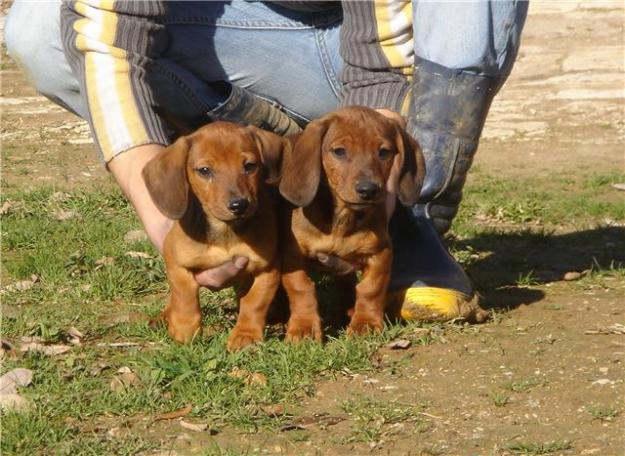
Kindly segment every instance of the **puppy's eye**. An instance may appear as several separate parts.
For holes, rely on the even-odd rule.
[[[333,154],[334,155],[339,158],[344,158],[346,155],[346,151],[345,149],[341,147],[336,147],[338,148],[334,148],[331,150]]]
[[[378,154],[379,158],[383,160],[384,160],[390,157],[392,153],[391,152],[389,149],[383,147],[379,149]]]
[[[252,162],[248,162],[243,165],[243,166],[245,174],[251,174],[256,170],[258,166],[257,163]]]
[[[201,167],[196,169],[197,173],[203,177],[208,178],[209,178],[213,176],[213,172],[211,168],[207,167]]]

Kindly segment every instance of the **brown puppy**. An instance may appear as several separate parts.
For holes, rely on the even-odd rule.
[[[142,172],[152,199],[162,212],[176,222],[165,238],[163,252],[170,289],[169,301],[159,318],[167,323],[169,334],[178,342],[189,342],[201,330],[201,315],[198,294],[199,286],[194,277],[194,272],[218,266],[230,260],[235,255],[249,258],[247,265],[237,278],[240,306],[238,320],[228,340],[228,350],[235,350],[262,340],[267,312],[280,281],[279,259],[277,255],[277,227],[274,203],[264,189],[264,180],[275,181],[279,172],[282,150],[287,141],[274,134],[252,127],[245,127],[226,122],[215,122],[179,139],[148,163]]]
[[[282,256],[282,283],[288,294],[291,313],[287,328],[287,340],[296,341],[306,338],[320,340],[322,333],[314,284],[307,274],[309,263],[317,259],[319,254],[332,255],[362,268],[362,279],[355,289],[355,301],[348,304],[354,307],[348,332],[359,334],[382,329],[386,294],[391,270],[392,252],[385,209],[386,185],[394,163],[399,167],[398,198],[404,205],[411,206],[417,202],[425,171],[424,159],[418,144],[395,122],[371,109],[362,107],[350,107],[338,110],[310,123],[303,133],[292,139],[292,147],[284,151],[280,192],[293,205],[287,204],[281,218],[285,235]],[[346,280],[354,289],[355,275]]]

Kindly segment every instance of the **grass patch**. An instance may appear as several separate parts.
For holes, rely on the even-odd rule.
[[[481,174],[471,174],[465,192],[465,198],[454,226],[456,231],[464,233],[475,233],[479,231],[476,221],[483,226],[529,225],[546,227],[595,225],[597,221],[607,219],[621,221],[625,220],[625,203],[618,191],[612,188],[612,184],[625,181],[625,174],[621,172],[600,174],[580,175],[575,176],[552,174],[542,177],[503,177]]]
[[[546,382],[542,379],[531,377],[526,379],[517,381],[513,381],[505,382],[502,386],[503,389],[514,392],[528,392],[533,388],[537,386],[544,386]]]
[[[552,454],[560,451],[564,451],[574,449],[570,441],[554,441],[545,443],[537,442],[516,442],[508,445],[508,450],[515,454],[526,455],[543,455]]]
[[[422,423],[420,413],[423,407],[418,405],[406,404],[402,404],[394,401],[384,402],[367,398],[359,398],[344,402],[341,407],[350,417],[353,421],[352,430],[352,434],[348,440],[351,442],[378,442],[382,439],[396,434],[399,430],[399,425],[407,423],[412,423],[415,427]]]
[[[598,420],[604,422],[609,422],[614,420],[621,413],[617,409],[612,406],[604,405],[598,405],[590,408],[589,412],[594,420]]]
[[[508,394],[500,392],[493,392],[490,394],[490,398],[493,404],[497,407],[503,407],[507,405],[510,401],[510,397]]]

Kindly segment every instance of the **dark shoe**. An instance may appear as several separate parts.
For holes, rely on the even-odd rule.
[[[475,322],[485,321],[487,313],[477,306],[477,299],[468,277],[463,269],[447,251],[431,220],[423,211],[423,206],[418,206],[411,212],[403,208],[398,208],[391,221],[390,230],[393,242],[394,258],[389,293],[390,308],[399,310],[401,317],[407,320],[448,320],[459,317]]]
[[[275,133],[281,135],[287,135],[299,133],[302,129],[297,123],[277,106],[245,89],[232,85],[232,90],[226,101],[206,114],[212,120],[222,120],[240,123],[247,125],[252,125]]]

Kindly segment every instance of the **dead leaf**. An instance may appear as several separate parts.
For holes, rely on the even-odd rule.
[[[188,415],[193,410],[193,406],[189,404],[183,408],[178,410],[158,415],[154,418],[154,421],[169,420],[179,418]]]
[[[43,343],[44,341],[43,337],[37,336],[21,336],[20,340],[22,344],[29,343]]]
[[[1,340],[0,341],[0,346],[2,351],[7,352],[15,350],[15,348],[13,344],[10,341],[3,339]]]
[[[39,277],[33,274],[29,279],[15,282],[4,287],[3,287],[2,291],[4,292],[21,291],[25,291],[30,289],[39,281]]]
[[[297,429],[305,429],[310,427],[313,425],[317,425],[323,428],[333,425],[337,424],[345,420],[345,418],[340,416],[333,415],[324,412],[320,413],[316,413],[311,416],[305,416],[301,418],[292,424]]]
[[[113,343],[98,343],[97,346],[100,347],[106,347],[106,346],[114,348],[122,348],[140,346],[141,344],[134,342],[115,342]]]
[[[235,366],[228,374],[231,378],[238,378],[242,380],[245,384],[250,385],[261,385],[263,386],[267,384],[267,379],[265,375],[261,373],[257,372],[253,373],[245,369],[241,369]]]
[[[252,384],[259,385],[263,385],[263,386],[267,384],[267,379],[265,375],[261,373],[255,372],[257,373],[253,373],[249,379],[249,383]]]
[[[608,326],[596,329],[597,330],[589,330],[585,331],[585,334],[590,335],[597,335],[601,334],[606,335],[612,334],[617,335],[625,335],[625,325],[619,323],[615,323],[615,324]]]
[[[0,215],[4,215],[8,213],[12,208],[13,207],[13,203],[10,201],[5,201],[0,208]]]
[[[118,374],[114,376],[110,384],[110,389],[115,392],[127,392],[131,387],[135,387],[141,384],[140,378],[133,372],[127,367],[123,367],[118,370]]]
[[[63,354],[71,350],[70,346],[59,344],[46,345],[36,342],[24,343],[26,344],[21,345],[20,350],[22,352],[39,352],[49,356],[54,356]]]
[[[70,327],[67,332],[67,338],[69,343],[73,345],[81,345],[81,340],[84,336],[79,330],[74,327]]]
[[[280,428],[280,431],[283,432],[295,430],[302,430],[306,429],[305,427],[297,424],[291,423],[286,425],[285,425]]]
[[[135,242],[144,241],[148,239],[147,234],[142,230],[132,230],[130,231],[129,231],[124,235],[123,240],[127,243],[131,243]]]
[[[0,378],[0,395],[7,394],[16,394],[18,385],[24,387],[30,385],[33,377],[33,373],[31,370],[23,368],[17,368],[8,372],[1,377]]]
[[[2,318],[5,319],[9,319],[14,320],[18,318],[21,314],[21,306],[17,306],[7,305],[6,303],[2,303]],[[1,293],[5,290],[0,290]]]
[[[106,266],[110,265],[114,263],[114,258],[112,257],[102,257],[94,262],[95,266],[94,271],[101,269]]]
[[[18,411],[26,411],[31,408],[32,405],[30,401],[17,394],[4,394],[0,396],[0,409],[7,411],[9,410]]]
[[[51,195],[51,199],[55,201],[64,201],[68,199],[71,195],[69,193],[63,192],[57,191],[59,192],[56,192]]]
[[[183,420],[180,420],[180,424],[183,428],[197,432],[203,432],[207,430],[208,428],[208,424],[204,423],[195,423],[187,422]]]
[[[121,427],[114,427],[110,429],[105,433],[110,437],[116,439],[121,437],[122,431],[120,428]]]
[[[66,210],[59,209],[59,210],[53,212],[53,215],[57,221],[64,221],[69,220],[75,218],[76,218],[80,215],[78,213],[74,211]]]
[[[95,377],[100,375],[103,371],[110,368],[110,366],[104,363],[99,363],[93,367],[90,372],[91,375]]]
[[[245,378],[249,376],[250,372],[246,370],[238,368],[239,367],[234,367],[227,375],[233,378]]]
[[[129,251],[125,253],[125,255],[132,258],[150,259],[154,258],[152,256],[144,252],[134,251]]]
[[[271,404],[267,405],[261,406],[261,410],[267,415],[271,417],[276,417],[281,416],[285,414],[285,409],[283,405],[281,404]]]
[[[394,350],[404,350],[408,348],[412,345],[412,341],[405,339],[399,339],[397,340],[390,342],[392,343],[387,344],[387,348]]]

